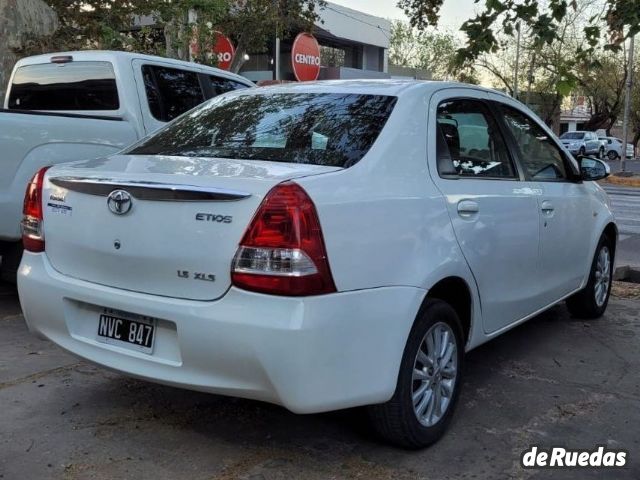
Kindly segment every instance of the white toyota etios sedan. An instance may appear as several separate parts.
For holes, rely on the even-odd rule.
[[[448,426],[460,391],[464,353],[565,299],[571,314],[585,318],[601,317],[608,303],[617,233],[607,196],[594,181],[609,174],[605,163],[584,157],[579,166],[549,130],[525,106],[497,92],[460,84],[431,82],[349,81],[290,85],[240,91],[218,97],[191,111],[124,152],[107,158],[60,165],[37,172],[26,193],[23,227],[25,253],[19,272],[19,294],[29,328],[82,358],[135,377],[184,388],[273,402],[301,414],[368,405],[375,428],[389,441],[408,447],[423,447],[437,440]]]

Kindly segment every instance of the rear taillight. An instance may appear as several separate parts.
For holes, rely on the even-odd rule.
[[[336,288],[331,275],[319,219],[314,204],[304,189],[294,182],[286,182],[276,186],[267,194],[251,222],[241,242],[232,264],[232,281],[235,286],[248,290],[276,295],[297,296],[317,295],[335,292]]]
[[[22,226],[22,239],[24,249],[31,252],[43,252],[45,248],[43,225],[42,193],[45,174],[49,167],[44,167],[37,172],[32,178],[27,187],[24,202]]]

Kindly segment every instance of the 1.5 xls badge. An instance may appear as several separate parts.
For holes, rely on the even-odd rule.
[[[215,281],[215,274],[210,274],[198,272],[191,272],[184,270],[178,270],[176,275],[180,278],[187,279],[193,278],[191,279],[197,280],[213,282]]]

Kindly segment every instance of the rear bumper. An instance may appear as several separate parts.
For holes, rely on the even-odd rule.
[[[19,293],[25,318],[30,330],[51,340],[73,354],[111,369],[143,379],[189,389],[260,400],[279,404],[296,413],[310,413],[384,402],[391,397],[395,389],[400,361],[408,334],[425,292],[413,287],[389,287],[302,298],[276,297],[252,293],[233,288],[221,299],[211,302],[179,300],[130,292],[77,280],[60,274],[53,269],[44,254],[33,254],[26,252],[18,274]],[[96,341],[98,313],[105,307],[159,318],[154,351],[151,355]]]

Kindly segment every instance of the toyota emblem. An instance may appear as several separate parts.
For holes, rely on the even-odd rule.
[[[109,209],[113,214],[120,215],[125,215],[131,210],[132,206],[132,202],[131,195],[127,192],[123,190],[115,190],[110,193],[107,200],[107,204]]]

